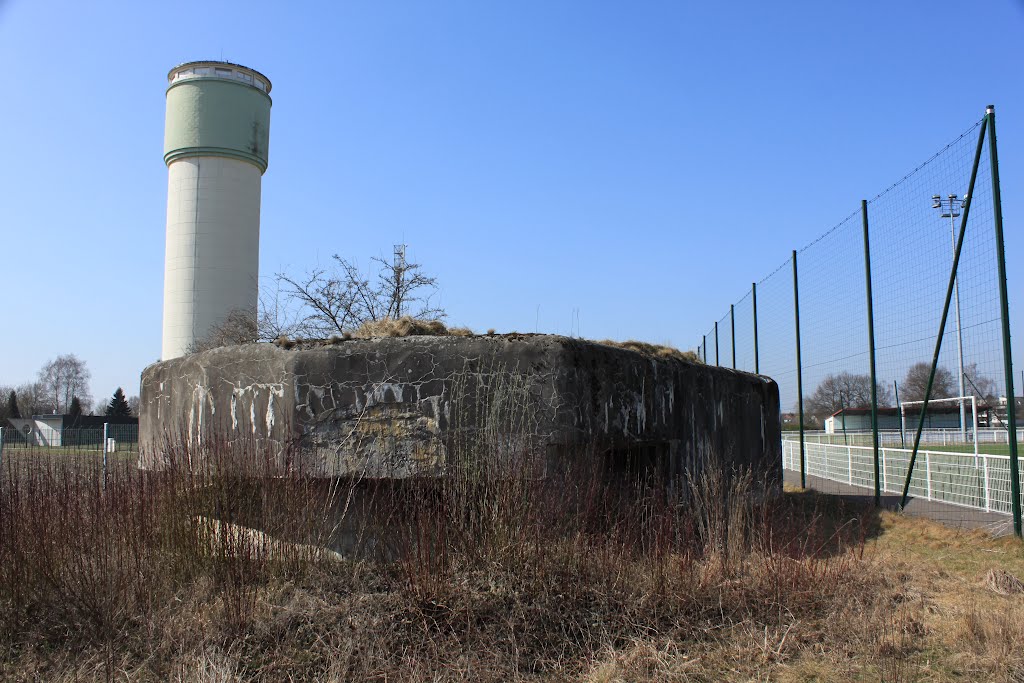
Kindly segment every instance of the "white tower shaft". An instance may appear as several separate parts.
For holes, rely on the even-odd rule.
[[[232,313],[250,313],[255,316],[258,293],[259,232],[261,177],[258,168],[246,162],[222,157],[201,156],[175,160],[169,167],[164,298],[163,359],[171,358],[187,354],[195,343],[203,339]]]

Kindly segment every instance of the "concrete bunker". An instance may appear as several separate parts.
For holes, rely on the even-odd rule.
[[[388,479],[443,475],[447,468],[474,458],[512,464],[525,454],[543,454],[544,467],[558,467],[561,461],[582,454],[606,459],[610,471],[622,476],[655,471],[669,477],[695,473],[711,465],[755,470],[770,482],[782,482],[778,386],[770,378],[596,342],[551,335],[512,334],[480,336],[414,336],[300,344],[288,349],[269,343],[220,348],[156,363],[143,371],[141,391],[141,457],[144,468],[166,467],[173,453],[188,452],[190,461],[205,449],[246,445],[264,452],[281,473],[298,470],[321,477],[357,476]]]

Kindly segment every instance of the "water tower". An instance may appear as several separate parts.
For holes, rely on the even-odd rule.
[[[169,72],[166,99],[164,160],[168,168],[168,187],[162,349],[163,361],[183,355],[232,314],[255,318],[257,309],[261,180],[268,164],[271,81],[259,72],[236,64],[217,61],[197,61],[179,65]]]

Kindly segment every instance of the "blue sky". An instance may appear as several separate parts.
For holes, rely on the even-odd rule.
[[[160,354],[166,172],[161,156],[166,71],[181,61],[222,58],[257,68],[274,82],[269,169],[263,180],[261,274],[302,270],[337,253],[365,262],[401,241],[440,283],[450,322],[481,330],[579,332],[590,338],[640,339],[691,348],[732,302],[799,248],[900,177],[977,120],[988,103],[996,103],[1015,337],[1022,339],[1020,188],[1024,179],[1024,6],[1020,2],[838,3],[533,2],[133,3],[0,1],[0,247],[8,301],[0,343],[0,385],[30,381],[44,361],[72,351],[89,363],[95,396],[109,395],[118,384],[137,394],[139,372]]]

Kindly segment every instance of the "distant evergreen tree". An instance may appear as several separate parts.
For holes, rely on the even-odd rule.
[[[83,411],[81,403],[78,397],[74,396],[72,399],[68,409],[68,416],[72,418],[76,423],[83,413]]]
[[[16,392],[11,390],[7,400],[6,409],[6,416],[9,418],[13,418],[17,419],[22,417],[18,406]]]
[[[131,416],[131,411],[122,389],[119,386],[114,393],[112,398],[105,411],[105,415],[116,417],[124,417]]]

